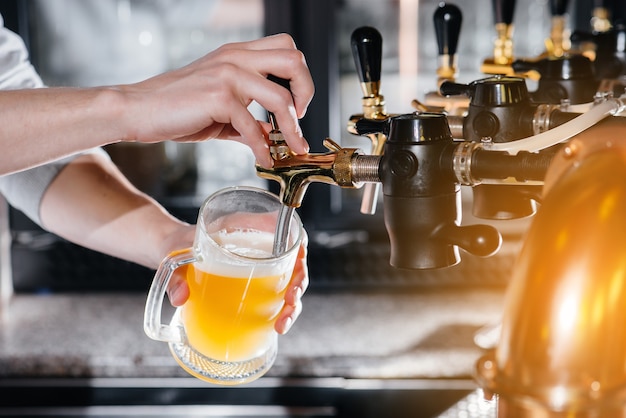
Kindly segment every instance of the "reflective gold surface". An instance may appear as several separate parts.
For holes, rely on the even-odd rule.
[[[484,356],[477,364],[477,379],[487,392],[497,393],[502,401],[500,416],[525,416],[610,417],[625,416],[622,409],[626,401],[626,145],[615,127],[624,122],[612,121],[575,139],[558,154],[547,180],[545,198],[527,234],[505,299],[501,339],[495,351]]]

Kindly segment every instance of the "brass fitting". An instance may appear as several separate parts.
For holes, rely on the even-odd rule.
[[[280,197],[284,205],[291,207],[300,207],[308,186],[311,182],[319,182],[339,186],[345,188],[359,188],[362,184],[354,175],[360,171],[353,166],[361,151],[353,148],[342,148],[330,138],[326,138],[323,144],[331,152],[315,154],[310,153],[301,155],[294,154],[291,150],[285,153],[286,144],[282,143],[270,145],[278,152],[272,154],[274,161],[274,166],[268,169],[257,165],[256,169],[259,176],[266,179],[277,181],[280,185]]]

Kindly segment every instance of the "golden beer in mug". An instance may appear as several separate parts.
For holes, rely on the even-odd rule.
[[[239,384],[254,380],[266,373],[274,362],[277,351],[277,334],[274,329],[274,323],[284,303],[284,295],[290,280],[304,231],[299,219],[295,213],[290,223],[289,240],[286,251],[276,257],[272,254],[277,221],[282,204],[275,195],[260,189],[237,187],[222,190],[209,197],[200,209],[193,248],[174,252],[165,259],[157,271],[147,299],[144,327],[148,336],[154,339],[168,342],[174,358],[190,374],[204,380],[220,384]],[[181,266],[186,266],[186,276],[190,294],[185,304],[177,309],[169,325],[160,324],[162,301],[172,273]]]

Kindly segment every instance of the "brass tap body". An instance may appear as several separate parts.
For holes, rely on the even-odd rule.
[[[355,167],[356,157],[360,154],[360,150],[351,148],[342,148],[330,138],[324,139],[324,146],[331,152],[315,154],[311,153],[300,155],[294,153],[288,148],[281,135],[274,133],[274,142],[269,146],[274,160],[274,166],[268,169],[257,165],[256,169],[259,176],[266,179],[277,181],[280,185],[280,197],[284,205],[291,207],[300,207],[308,186],[311,182],[319,182],[347,188],[357,188],[362,185],[354,175],[359,170]],[[271,141],[273,135],[269,134]]]

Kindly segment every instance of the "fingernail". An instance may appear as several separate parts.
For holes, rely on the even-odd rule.
[[[296,302],[296,303],[301,300],[303,293],[303,291],[301,287],[300,286],[296,286],[294,289],[293,293],[294,295],[294,302]]]
[[[292,326],[294,321],[292,317],[288,316],[284,321],[282,330],[281,334],[283,335],[287,333],[290,329]]]

